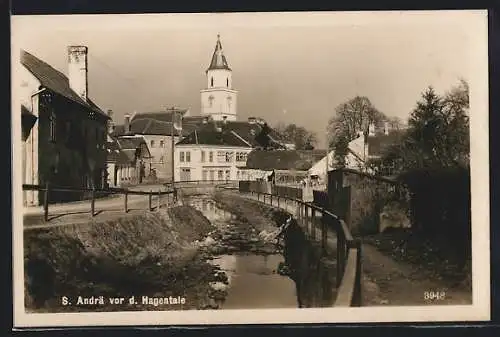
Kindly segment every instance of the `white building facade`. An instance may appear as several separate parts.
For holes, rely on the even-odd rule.
[[[240,168],[245,166],[248,153],[253,149],[250,147],[245,147],[225,145],[206,145],[202,144],[196,145],[187,144],[187,145],[177,144],[175,150],[175,181],[207,181],[216,180],[220,181],[225,180],[242,180],[242,174]]]

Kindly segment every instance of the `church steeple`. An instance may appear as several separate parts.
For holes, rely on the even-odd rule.
[[[220,34],[217,35],[217,40],[214,52],[209,66],[206,72],[210,70],[222,69],[231,71],[231,69],[228,64],[227,60],[223,52],[222,45],[220,39]]]
[[[217,35],[217,40],[210,65],[206,71],[206,75],[207,83],[206,88],[201,90],[201,114],[210,116],[215,120],[222,120],[233,121],[237,120],[237,91],[233,89],[232,75],[232,71],[223,52],[222,45],[220,39],[220,35]]]

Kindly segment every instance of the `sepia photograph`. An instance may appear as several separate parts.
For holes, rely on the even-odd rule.
[[[21,327],[247,324],[479,321],[490,319],[488,79],[487,11],[306,12],[12,16],[12,90],[14,326]]]

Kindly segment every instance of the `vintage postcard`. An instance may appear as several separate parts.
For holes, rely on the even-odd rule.
[[[12,68],[14,327],[325,323],[485,321],[490,319],[487,11],[337,12],[12,16]]]

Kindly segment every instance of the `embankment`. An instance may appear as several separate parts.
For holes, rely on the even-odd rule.
[[[105,222],[63,226],[25,231],[24,236],[25,286],[25,303],[27,310],[41,312],[145,310],[171,310],[204,308],[209,301],[207,297],[209,293],[208,284],[213,276],[213,267],[205,261],[195,243],[205,237],[212,229],[212,225],[199,211],[187,206],[179,206],[156,213],[145,213],[134,216],[125,216],[119,219]],[[179,296],[186,298],[184,304],[161,306],[141,304],[142,296],[160,297]],[[137,305],[110,305],[108,297],[123,297],[127,299],[133,295],[139,300]],[[76,305],[79,296],[89,298],[102,295],[106,303],[93,305]],[[62,305],[63,298],[67,299],[73,305]]]
[[[278,272],[291,278],[295,282],[297,299],[299,307],[328,307],[332,306],[336,296],[336,264],[334,256],[328,256],[320,249],[319,244],[310,240],[296,221],[292,220],[291,224],[283,233],[277,243],[280,252],[285,258],[284,264],[279,266]],[[215,194],[214,198],[221,207],[229,210],[243,221],[251,221],[251,226],[261,232],[273,230],[282,225],[290,215],[281,209],[243,198],[235,193],[226,192]],[[272,228],[268,225],[272,223]]]

